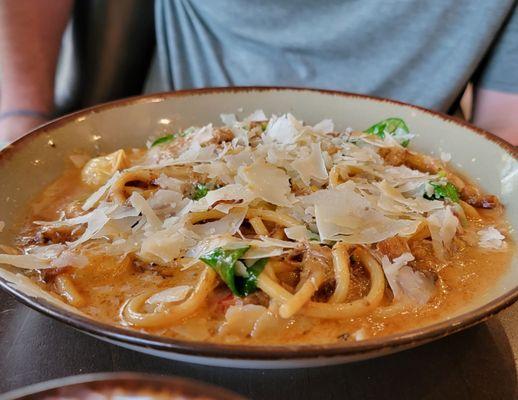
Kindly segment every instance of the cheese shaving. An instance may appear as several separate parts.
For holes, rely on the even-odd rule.
[[[439,259],[444,260],[446,259],[450,249],[451,244],[456,232],[459,222],[453,213],[450,206],[433,212],[427,219],[428,226],[431,234],[433,248],[436,255]]]
[[[395,300],[401,302],[411,302],[420,305],[426,304],[435,292],[435,286],[432,280],[419,271],[413,270],[407,263],[414,260],[414,256],[410,253],[404,253],[391,262],[386,255],[382,257],[382,267],[390,287],[393,293]]]
[[[480,238],[479,241],[479,246],[486,249],[499,250],[505,248],[505,236],[498,230],[493,226],[489,226],[477,232],[477,233]]]
[[[90,210],[91,208],[95,206],[108,191],[119,178],[121,173],[117,171],[108,179],[106,183],[93,193],[84,203],[82,207],[83,210],[86,211]]]
[[[305,158],[299,159],[291,163],[291,166],[299,173],[300,177],[305,184],[309,185],[311,181],[311,178],[318,180],[325,180],[328,178],[328,174],[319,144],[313,144],[311,147],[311,152],[309,156]]]
[[[218,189],[209,191],[206,196],[199,200],[194,202],[190,210],[192,212],[196,212],[205,211],[210,209],[214,209],[222,212],[227,213],[234,207],[242,207],[248,205],[255,197],[252,191],[240,184],[230,184]]]
[[[133,192],[130,197],[129,200],[133,207],[139,211],[145,216],[147,221],[151,226],[151,227],[155,229],[159,229],[162,225],[162,223],[148,202],[137,192]]]
[[[280,206],[290,206],[291,202],[290,199],[291,189],[288,176],[284,170],[267,163],[261,158],[249,166],[239,168],[239,176],[247,186],[249,190],[253,192],[255,196],[260,198],[270,203]]]
[[[266,132],[265,138],[284,145],[294,143],[300,134],[298,127],[299,125],[295,119],[291,114],[287,114],[275,119],[271,120]]]

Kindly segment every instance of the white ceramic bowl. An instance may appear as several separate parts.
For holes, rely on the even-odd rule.
[[[86,150],[93,155],[99,152],[110,152],[122,147],[142,146],[148,137],[157,133],[166,125],[179,128],[218,122],[220,113],[236,113],[244,115],[262,108],[266,114],[290,112],[309,123],[315,123],[325,118],[332,118],[338,128],[352,127],[362,129],[381,119],[394,116],[403,118],[418,136],[412,140],[411,148],[438,155],[443,151],[451,154],[455,167],[478,183],[486,190],[499,196],[507,209],[507,216],[515,230],[518,225],[518,172],[517,150],[488,133],[453,118],[403,103],[364,96],[330,91],[281,88],[232,88],[184,91],[131,98],[98,106],[63,117],[33,131],[0,153],[0,220],[5,221],[7,227],[0,235],[0,244],[12,241],[16,224],[25,213],[27,202],[62,172],[68,154],[75,150]],[[250,347],[190,342],[158,337],[97,322],[50,303],[35,293],[28,293],[4,279],[0,279],[0,285],[22,302],[37,310],[99,338],[129,348],[167,358],[211,365],[250,368],[289,368],[336,364],[383,355],[437,339],[480,322],[514,302],[518,297],[518,261],[515,257],[510,268],[489,291],[449,317],[418,329],[389,336],[359,342],[317,346]]]

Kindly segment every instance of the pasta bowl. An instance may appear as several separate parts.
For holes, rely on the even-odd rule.
[[[100,105],[57,119],[31,132],[0,153],[0,219],[6,224],[0,235],[0,243],[11,243],[24,217],[28,205],[35,196],[62,173],[68,157],[78,151],[90,154],[109,153],[121,148],[139,147],[151,136],[161,135],[167,129],[218,123],[221,114],[234,113],[245,115],[262,108],[266,114],[292,113],[312,124],[331,117],[337,127],[369,127],[372,122],[395,116],[404,119],[417,135],[412,141],[411,148],[440,157],[442,152],[451,155],[455,168],[487,191],[497,195],[506,208],[507,219],[511,225],[509,241],[513,242],[518,219],[516,199],[518,192],[518,166],[516,149],[490,134],[451,117],[399,102],[353,94],[319,90],[284,88],[222,88],[174,92],[137,97]],[[166,358],[210,365],[246,368],[291,368],[330,365],[375,357],[413,347],[448,335],[483,321],[518,299],[518,261],[515,256],[510,265],[491,288],[452,312],[433,321],[400,333],[353,342],[346,341],[320,345],[305,345],[255,346],[210,343],[167,338],[96,321],[34,286],[26,286],[11,267],[0,268],[0,286],[24,304],[98,338],[128,348]]]

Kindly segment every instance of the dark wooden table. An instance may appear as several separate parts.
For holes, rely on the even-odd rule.
[[[518,396],[517,373],[518,349],[518,304],[488,321],[466,331],[424,346],[382,358],[346,365],[321,368],[290,370],[242,370],[201,366],[165,360],[127,350],[105,343],[48,318],[20,304],[4,293],[0,291],[0,393],[34,383],[65,376],[94,372],[115,371],[137,371],[190,377],[225,387],[256,400],[295,399],[428,399],[481,399],[516,400]]]

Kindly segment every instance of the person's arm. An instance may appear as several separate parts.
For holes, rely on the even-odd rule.
[[[518,145],[518,20],[518,11],[515,5],[509,4],[509,13],[498,35],[493,42],[490,50],[479,67],[474,80],[474,96],[473,123],[493,133],[514,145]]]
[[[482,88],[476,88],[474,98],[474,106],[473,123],[478,126],[502,138],[512,144],[518,147],[518,93],[508,93]]]
[[[73,0],[0,0],[0,113],[9,113],[16,110],[31,110],[37,113],[48,114],[53,112],[54,78],[61,39],[69,17]],[[11,141],[33,127],[44,122],[42,117],[23,115],[17,115],[13,115],[0,119],[0,141]]]

